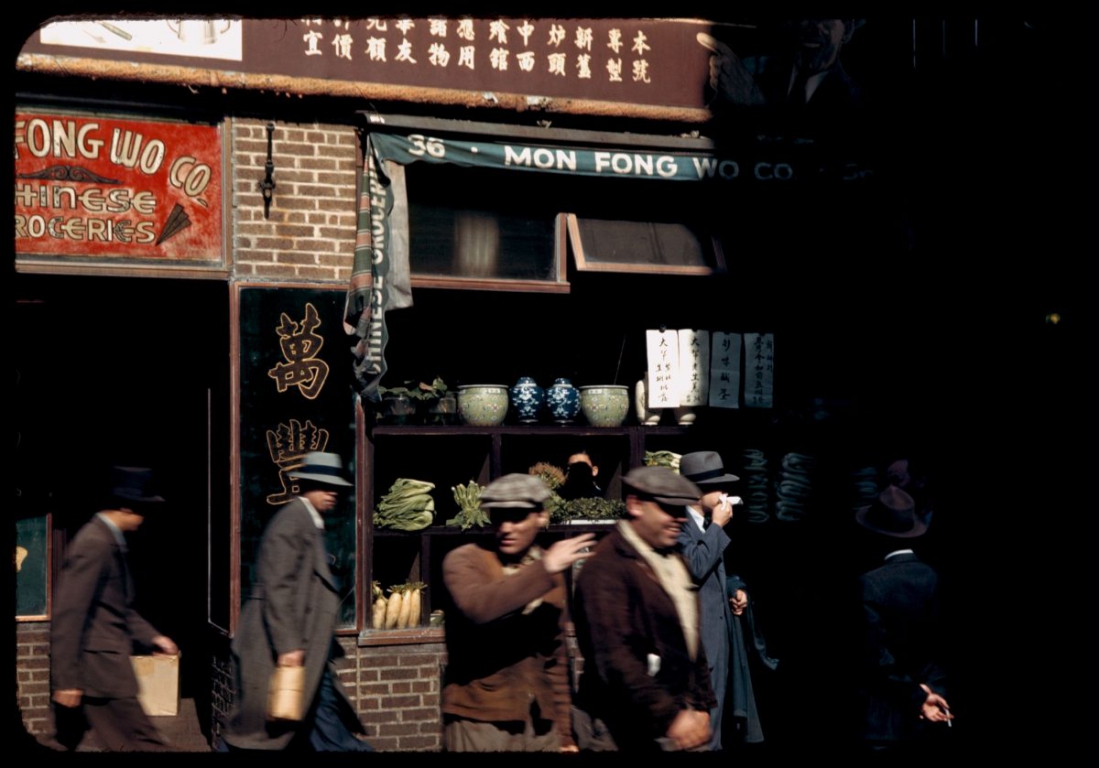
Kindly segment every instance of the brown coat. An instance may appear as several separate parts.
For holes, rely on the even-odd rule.
[[[303,501],[295,498],[278,512],[264,531],[257,558],[257,578],[249,598],[242,606],[238,631],[231,646],[237,667],[237,686],[236,695],[223,738],[232,746],[245,749],[284,749],[299,730],[308,731],[311,724],[308,718],[296,727],[266,722],[266,701],[269,683],[278,655],[300,649],[305,649],[305,673],[304,694],[306,703],[314,700],[325,670],[329,667],[339,598],[328,563],[322,530],[316,527]],[[359,732],[363,730],[333,668],[329,668],[340,699],[341,716],[351,729]]]
[[[133,609],[134,587],[125,554],[107,524],[97,516],[80,529],[69,548],[56,592],[51,632],[51,676],[54,690],[81,689],[85,696],[114,699],[136,697],[139,688],[130,659],[135,644],[150,646],[158,632]]]
[[[577,583],[574,618],[579,646],[585,662],[577,704],[592,717],[603,720],[620,750],[657,748],[655,740],[664,736],[677,714],[684,709],[707,711],[716,705],[704,652],[700,646],[695,659],[691,661],[676,608],[647,563],[617,529],[604,537],[582,568]],[[659,670],[650,676],[650,656],[659,658]]]
[[[542,718],[555,721],[564,745],[571,744],[568,672],[563,624],[566,607],[566,594],[561,574],[549,575],[539,561],[531,563],[506,576],[495,552],[472,543],[451,551],[443,561],[443,578],[455,607],[446,614],[447,669],[442,698],[443,713],[488,722],[526,721],[535,702]],[[541,604],[524,614],[525,606],[541,597]]]

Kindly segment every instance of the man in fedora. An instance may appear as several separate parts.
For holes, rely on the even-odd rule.
[[[591,533],[562,539],[543,549],[536,544],[537,535],[549,522],[543,504],[552,494],[539,477],[516,473],[493,480],[480,494],[481,505],[491,518],[494,535],[491,544],[470,543],[452,550],[443,560],[443,580],[454,606],[446,611],[447,668],[442,697],[445,749],[457,752],[541,752],[576,751],[570,728],[569,674],[565,633],[567,595],[563,573],[583,556],[595,537]]]
[[[939,663],[938,578],[934,570],[919,559],[906,543],[925,534],[928,522],[917,514],[913,498],[902,490],[890,484],[871,505],[856,510],[856,522],[872,534],[879,552],[885,554],[881,565],[861,576],[858,582],[861,605],[861,671],[858,694],[862,742],[877,752],[922,739],[928,724],[948,723],[954,718],[943,695],[945,675]]]
[[[577,580],[575,618],[578,642],[585,664],[577,700],[576,727],[580,749],[652,752],[663,750],[706,750],[711,740],[710,711],[716,706],[704,648],[699,636],[699,604],[697,591],[677,544],[687,514],[686,505],[696,503],[702,494],[698,486],[666,467],[642,467],[631,470],[622,480],[627,489],[626,501],[627,517],[596,546],[595,556],[585,562]]]
[[[102,509],[78,532],[67,550],[55,597],[51,634],[51,678],[57,742],[68,749],[76,749],[89,725],[107,751],[162,751],[171,749],[142,709],[137,698],[138,684],[130,658],[136,647],[151,648],[158,653],[173,655],[179,652],[173,641],[158,631],[134,610],[134,586],[127,557],[126,533],[138,530],[147,515],[161,509],[165,500],[157,494],[151,469],[117,466],[112,468],[110,489]]]
[[[679,473],[702,489],[700,497],[686,508],[688,518],[679,537],[679,543],[694,581],[698,586],[701,609],[701,636],[710,670],[710,679],[717,702],[710,714],[712,731],[711,750],[722,750],[722,730],[727,693],[739,731],[746,742],[763,741],[750,678],[746,644],[739,618],[747,608],[748,599],[742,583],[736,576],[727,577],[723,554],[731,542],[725,528],[733,518],[734,504],[739,499],[729,495],[740,478],[725,471],[720,455],[713,451],[700,451],[682,455]],[[726,691],[728,682],[733,690]],[[737,586],[730,590],[729,583]]]
[[[297,496],[278,511],[266,527],[257,553],[256,582],[242,607],[238,632],[231,645],[237,672],[235,699],[222,738],[229,750],[373,751],[371,747],[354,735],[364,731],[332,665],[333,639],[340,597],[325,545],[323,514],[335,510],[339,493],[353,486],[344,476],[341,458],[335,453],[309,452],[300,465],[287,473],[297,486]],[[300,722],[267,719],[268,688],[276,667],[304,667],[303,706],[305,714]]]

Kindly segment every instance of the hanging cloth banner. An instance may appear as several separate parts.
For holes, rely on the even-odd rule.
[[[582,176],[718,183],[761,180],[791,181],[820,175],[820,163],[807,158],[791,159],[729,158],[703,153],[591,148],[429,137],[419,134],[400,135],[371,132],[367,137],[357,222],[355,255],[345,312],[345,331],[358,339],[353,349],[357,385],[363,399],[378,401],[378,385],[386,370],[384,351],[388,339],[384,313],[412,305],[409,253],[408,207],[403,167],[414,162],[451,163],[463,166]]]

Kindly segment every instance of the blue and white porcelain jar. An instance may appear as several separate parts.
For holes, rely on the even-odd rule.
[[[549,389],[547,396],[547,401],[550,412],[555,422],[562,424],[572,423],[580,411],[580,399],[579,392],[567,378],[557,378],[554,383]]]
[[[510,402],[515,411],[519,422],[524,424],[537,422],[539,413],[545,402],[545,392],[531,377],[523,376],[510,390]]]

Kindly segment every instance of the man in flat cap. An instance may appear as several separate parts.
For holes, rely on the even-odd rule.
[[[137,645],[155,649],[155,653],[178,654],[176,643],[152,627],[133,607],[135,591],[127,556],[126,533],[138,530],[147,515],[163,508],[165,500],[158,494],[151,469],[113,466],[110,488],[101,510],[77,534],[68,549],[56,592],[51,635],[51,678],[58,744],[75,750],[89,725],[108,751],[164,751],[170,749],[137,700],[138,682],[129,658]]]
[[[481,493],[481,505],[490,515],[494,533],[491,543],[470,543],[453,550],[443,559],[443,577],[452,605],[446,612],[447,665],[442,700],[445,748],[449,751],[532,752],[576,751],[571,734],[569,679],[564,627],[567,602],[563,572],[582,557],[594,538],[591,534],[563,539],[544,549],[535,544],[537,535],[548,523],[548,514],[543,507],[551,492],[537,476],[510,473],[490,483]]]
[[[686,505],[696,503],[702,494],[698,486],[667,467],[641,467],[633,470],[621,479],[626,488],[627,517],[595,548],[595,556],[584,564],[577,581],[575,615],[578,643],[585,662],[578,698],[577,734],[583,749],[641,751],[707,749],[711,738],[710,712],[716,705],[699,631],[699,603],[697,591],[677,544],[687,514]]]
[[[908,544],[924,534],[928,527],[926,519],[918,515],[913,497],[891,484],[869,505],[856,510],[856,522],[873,535],[870,544],[881,559],[879,566],[861,576],[858,583],[861,606],[861,633],[859,689],[859,706],[862,742],[873,751],[889,751],[919,743],[928,736],[930,728],[942,726],[954,718],[944,697],[946,676],[940,664],[939,649],[942,629],[938,623],[938,578],[936,572],[918,558]]]

